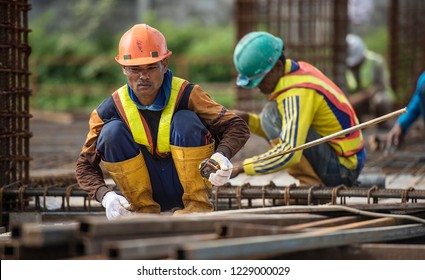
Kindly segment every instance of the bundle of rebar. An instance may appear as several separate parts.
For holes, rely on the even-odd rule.
[[[29,57],[31,48],[28,43],[28,11],[30,7],[26,0],[15,0],[11,1],[0,1],[0,100],[0,185],[5,185],[17,181],[29,182],[29,164],[30,160],[29,147],[29,139],[31,135],[29,127],[29,120],[31,116],[29,112],[29,99],[31,92],[29,88]]]
[[[75,222],[57,224],[47,223],[43,224],[27,223],[18,224],[13,227],[10,239],[0,243],[2,250],[2,258],[9,259],[159,259],[243,259],[292,258],[298,259],[308,252],[310,259],[336,258],[343,259],[361,258],[366,259],[424,259],[425,219],[410,215],[399,215],[361,211],[355,208],[328,205],[326,206],[296,206],[270,207],[267,211],[251,209],[173,216],[165,214],[137,214],[109,222],[105,217],[83,217]],[[404,244],[396,244],[399,240],[404,240]]]

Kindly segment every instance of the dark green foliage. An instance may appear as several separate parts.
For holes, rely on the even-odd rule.
[[[34,90],[31,105],[42,109],[67,111],[74,110],[89,110],[95,107],[114,90],[126,82],[120,66],[114,61],[122,31],[114,34],[100,27],[117,4],[112,1],[100,1],[95,10],[89,7],[90,1],[80,0],[67,3],[72,20],[63,19],[53,11],[48,11],[30,22],[31,30],[29,37],[32,53],[30,57],[31,79]],[[173,53],[170,62],[170,67],[175,74],[196,83],[224,82],[229,84],[233,76],[232,54],[234,43],[234,32],[232,27],[205,27],[196,22],[189,22],[179,26],[167,21],[156,20],[152,12],[144,17],[146,23],[160,30],[167,39],[168,47]]]

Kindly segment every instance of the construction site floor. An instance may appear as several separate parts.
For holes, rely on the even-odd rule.
[[[30,163],[30,177],[41,177],[71,175],[75,173],[75,164],[85,139],[88,132],[88,114],[50,113],[34,111],[30,126],[33,136],[30,140],[30,152],[32,159]],[[385,174],[385,182],[386,188],[406,188],[425,189],[425,141],[424,126],[422,121],[418,121],[411,129],[402,148],[388,155],[384,150],[372,150],[372,139],[383,139],[387,131],[371,127],[363,130],[367,152],[366,164],[362,174]],[[237,185],[248,183],[252,185],[263,185],[272,181],[278,185],[286,186],[298,182],[285,171],[275,173],[259,176],[249,176],[242,174],[230,180],[230,184]],[[268,143],[263,139],[253,134],[244,147],[232,160],[234,162],[264,152],[268,149]]]
[[[15,198],[16,210],[3,213],[8,217],[10,231],[2,235],[2,258],[7,259],[189,259],[197,260],[214,259],[340,259],[425,259],[425,214],[425,136],[422,122],[417,122],[411,130],[403,148],[390,153],[378,148],[387,131],[371,127],[363,131],[368,155],[365,167],[359,178],[359,186],[348,188],[344,186],[321,187],[315,186],[295,187],[298,182],[284,171],[262,176],[248,176],[241,174],[224,186],[214,186],[211,198],[217,211],[176,216],[169,212],[157,214],[133,214],[111,222],[106,219],[103,207],[97,202],[87,199],[87,193],[78,188],[75,179],[75,164],[88,131],[88,114],[59,114],[34,111],[30,126],[33,136],[30,142],[31,161],[30,174],[35,186],[31,185],[5,189],[4,194]],[[269,145],[265,140],[253,135],[242,150],[231,160],[236,162],[267,150]],[[381,179],[379,184],[372,183],[365,187],[366,178]],[[112,179],[107,178],[107,184],[113,185]]]
[[[75,165],[88,131],[89,114],[53,113],[34,110],[30,125],[33,136],[30,140],[30,152],[32,159],[30,163],[30,175],[32,179],[63,177],[73,177],[75,173]],[[366,164],[361,175],[370,178],[380,178],[386,189],[425,190],[425,144],[424,125],[422,121],[418,121],[410,130],[404,146],[388,155],[383,149],[376,149],[377,145],[382,143],[377,143],[376,139],[384,139],[387,130],[373,126],[363,130],[367,152]],[[243,173],[228,182],[234,186],[248,185],[252,186],[263,186],[272,182],[275,186],[282,187],[297,183],[299,182],[284,171],[258,176],[248,176]],[[253,134],[244,147],[235,156],[231,161],[235,162],[266,151],[269,146],[267,141]],[[46,197],[46,209],[58,209],[63,203],[60,198]],[[369,201],[362,197],[347,197],[343,203],[348,204],[368,203]],[[380,199],[378,203],[399,203],[403,198]],[[69,199],[74,205],[84,203],[78,197]],[[105,172],[106,183],[113,185],[114,183]],[[97,201],[91,201],[92,205],[102,207]]]

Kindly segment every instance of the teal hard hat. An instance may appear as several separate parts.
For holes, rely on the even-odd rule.
[[[254,88],[259,84],[273,67],[281,55],[284,48],[283,40],[266,32],[258,31],[256,32],[251,32],[242,37],[236,46],[233,57],[235,67],[239,74],[236,81],[236,85],[246,88]]]

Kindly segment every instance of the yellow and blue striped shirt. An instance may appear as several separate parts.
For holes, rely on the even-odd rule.
[[[308,63],[287,60],[284,74],[269,98],[277,103],[278,109],[282,117],[281,131],[278,144],[268,151],[260,155],[244,160],[244,172],[249,175],[271,173],[298,164],[301,158],[302,151],[296,152],[274,157],[276,155],[305,143],[309,129],[312,128],[322,137],[335,133],[358,124],[358,120],[354,111],[348,100],[342,91],[320,71]],[[361,131],[360,130],[330,141],[331,147],[335,150],[342,165],[353,170],[364,163],[365,153],[358,153],[364,149],[364,143]],[[250,129],[260,135],[264,135],[259,124],[259,116],[251,116],[249,122]]]

